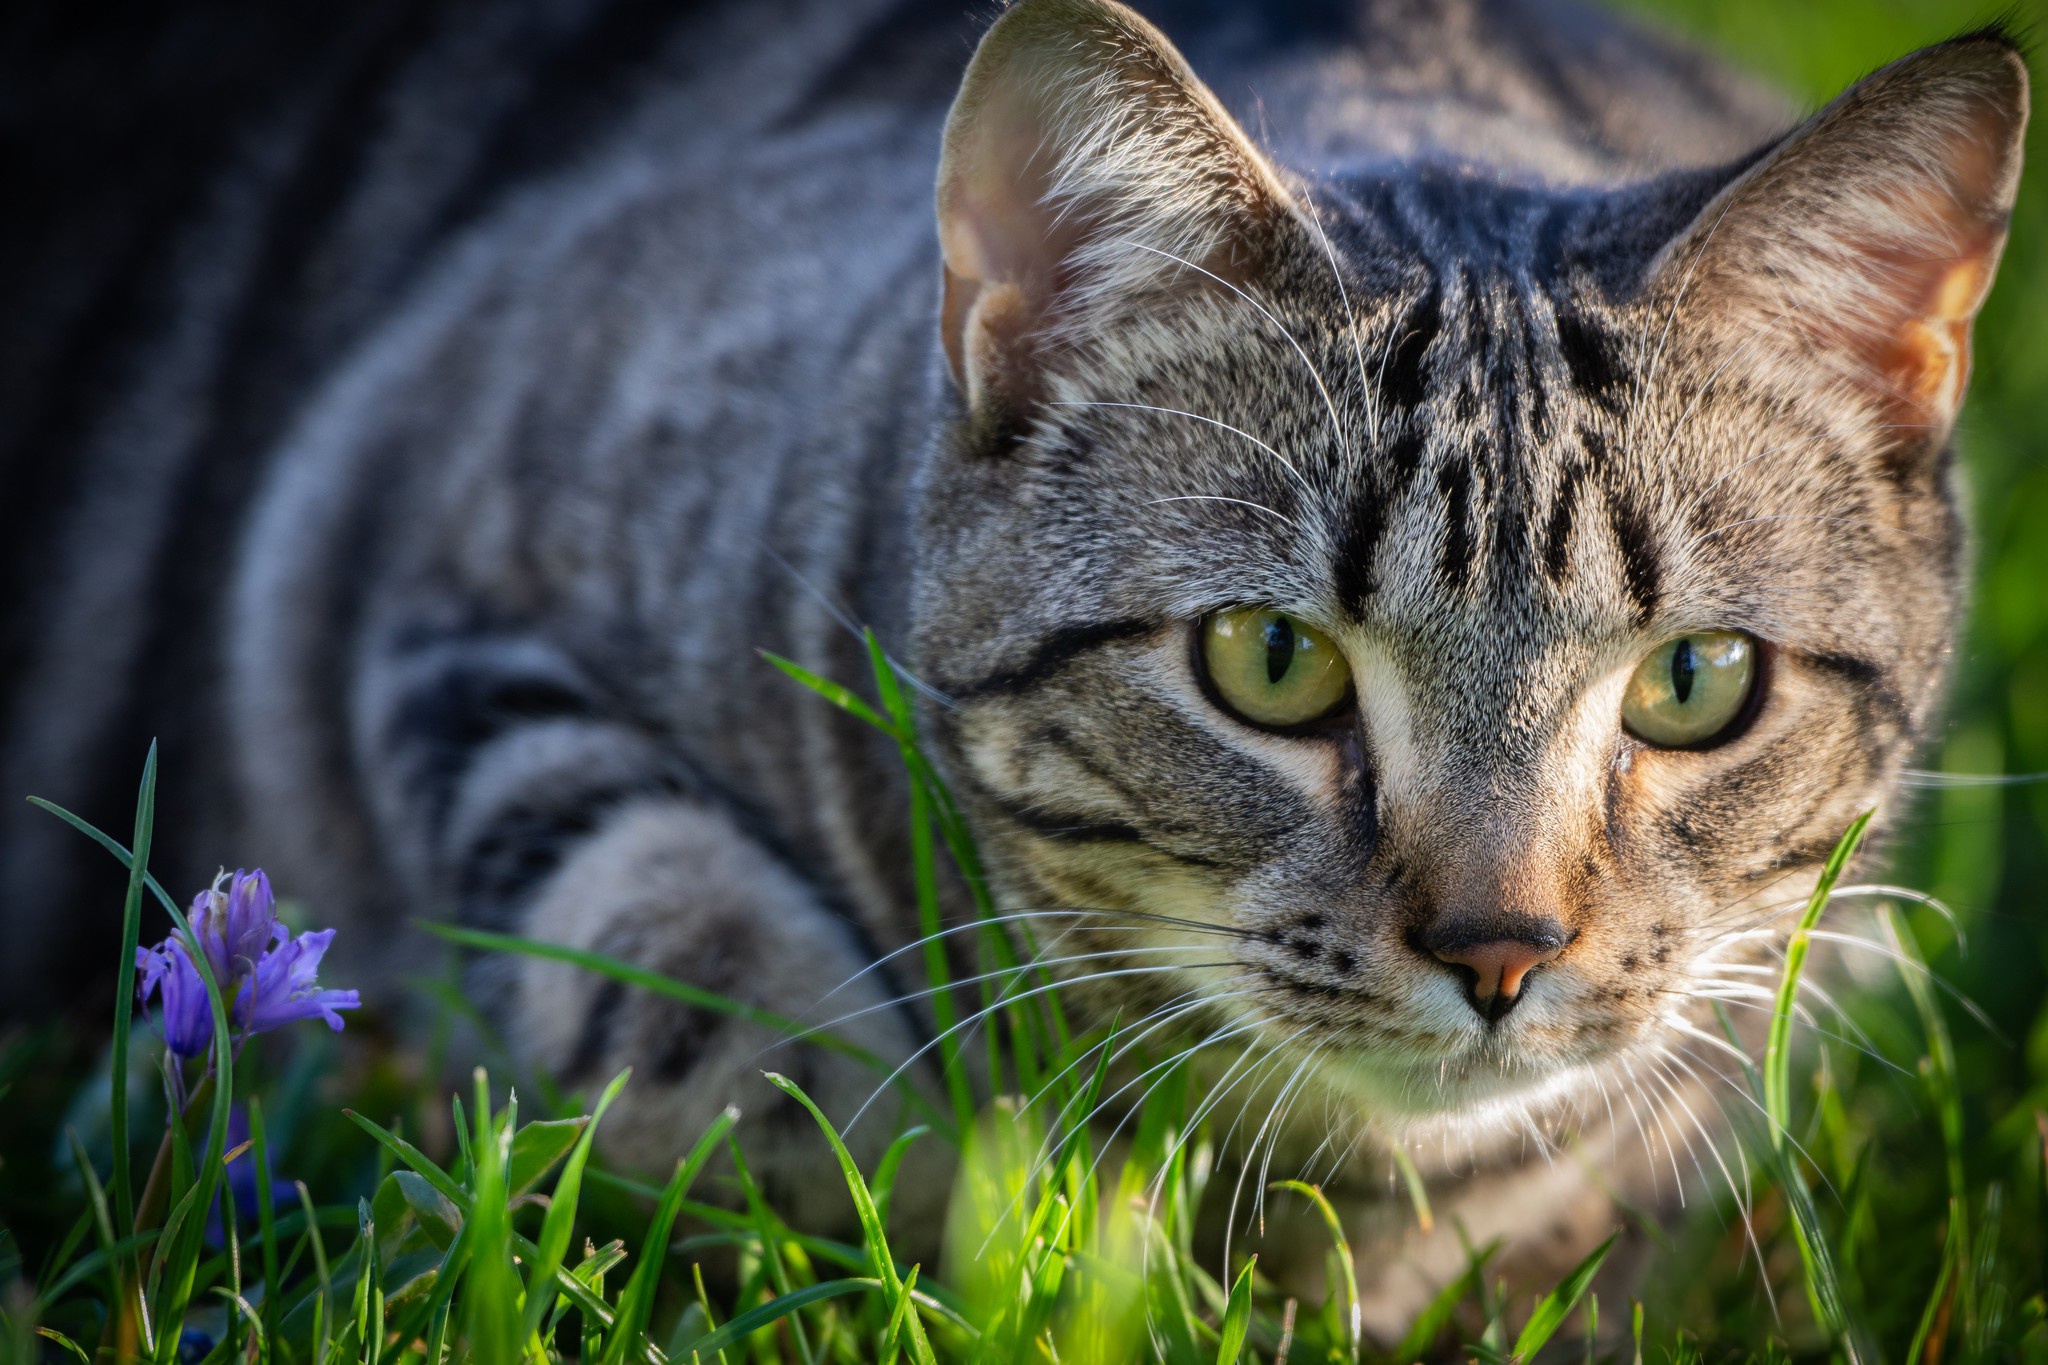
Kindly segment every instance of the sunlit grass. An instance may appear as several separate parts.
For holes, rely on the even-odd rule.
[[[1399,1343],[1373,1343],[1360,1333],[1354,1249],[1337,1212],[1317,1185],[1282,1177],[1270,1193],[1311,1207],[1328,1242],[1327,1302],[1291,1299],[1241,1250],[1220,1266],[1196,1229],[1213,1179],[1228,1163],[1181,1052],[1121,1033],[1116,1021],[1076,1031],[1016,927],[977,898],[982,980],[953,983],[942,954],[925,959],[935,1002],[966,991],[939,1043],[954,1075],[966,1046],[984,1046],[993,1094],[950,1083],[942,1103],[904,1106],[913,1123],[872,1171],[860,1169],[827,1116],[786,1076],[764,1075],[816,1119],[821,1167],[842,1177],[860,1240],[843,1243],[787,1225],[752,1178],[728,1113],[699,1135],[660,1185],[604,1169],[592,1143],[629,1074],[619,1075],[586,1109],[572,1098],[536,1115],[478,1071],[468,1105],[449,1095],[434,1154],[358,1106],[300,1109],[295,1142],[273,1150],[256,1053],[235,1059],[217,989],[214,1069],[234,1083],[196,1091],[137,1200],[131,1190],[142,1152],[124,1086],[109,1083],[104,1136],[125,1159],[96,1161],[79,1135],[69,1140],[82,1211],[33,1269],[15,1261],[0,1339],[13,1358],[430,1363],[737,1361],[1174,1361],[1530,1360],[1539,1353],[1653,1359],[1995,1360],[2048,1352],[2042,1295],[2005,1260],[2007,1191],[1971,1181],[1960,1069],[1940,999],[1903,916],[1881,918],[1920,1029],[1916,1095],[1901,1110],[1896,1073],[1845,1077],[1836,1049],[1819,1055],[1832,1081],[1802,1099],[1797,1080],[1820,1074],[1795,1025],[1806,954],[1868,818],[1848,830],[1790,936],[1761,1066],[1744,1065],[1752,1093],[1717,1206],[1708,1184],[1690,1225],[1744,1244],[1731,1267],[1679,1240],[1655,1265],[1644,1303],[1602,1305],[1589,1289],[1612,1240],[1547,1293],[1507,1292],[1484,1245]],[[880,649],[873,650],[877,704],[783,662],[785,673],[897,741],[915,784],[926,843],[915,867],[928,933],[949,932],[938,914],[942,851],[972,886],[980,873],[963,821],[918,746],[913,711]],[[916,1096],[896,1067],[821,1031],[599,955],[502,935],[440,929],[469,950],[540,955],[775,1030],[793,1047],[826,1047]],[[888,1212],[904,1153],[916,1142],[946,1142],[959,1153],[942,1265],[908,1264],[892,1244]],[[1869,1196],[1870,1135],[1853,1131],[1871,1098],[1943,1172],[1943,1217],[1896,1219]],[[259,1208],[225,1220],[226,1244],[210,1248],[201,1234],[221,1174],[229,1104],[247,1099]],[[341,1188],[273,1200],[269,1178],[342,1128],[356,1135]],[[1941,1245],[1907,1304],[1876,1302],[1898,1288],[1866,1274],[1890,1239],[1934,1239]],[[1659,1280],[1704,1270],[1742,1311],[1701,1315]],[[145,891],[176,916],[176,905],[116,840],[88,831],[132,870],[125,934],[132,945]],[[1151,1077],[1128,1115],[1106,1091],[1112,1057],[1134,1048]],[[125,998],[115,1016],[116,1057],[150,1049]],[[147,850],[154,799],[154,762],[145,770],[133,846]],[[719,1154],[732,1160],[724,1199],[696,1188]],[[403,1105],[426,1128],[430,1098],[417,1086]],[[1081,1118],[1116,1112],[1124,1142]],[[1414,1216],[1431,1216],[1417,1181]]]

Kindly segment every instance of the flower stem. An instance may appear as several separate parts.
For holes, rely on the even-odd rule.
[[[155,1243],[147,1243],[139,1248],[130,1279],[123,1278],[118,1311],[109,1321],[104,1349],[110,1348],[117,1362],[138,1358],[142,1297],[156,1249]],[[168,1123],[135,1209],[134,1232],[156,1230],[168,1203],[172,1178],[175,1127]],[[173,1124],[182,1125],[188,1139],[196,1137],[197,1125],[211,1107],[216,1078],[210,1068],[190,1094]]]

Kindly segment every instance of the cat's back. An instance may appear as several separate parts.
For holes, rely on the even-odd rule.
[[[184,185],[120,261],[95,275],[52,245],[17,255],[9,314],[50,348],[36,381],[0,390],[13,558],[0,566],[10,612],[0,772],[9,791],[50,793],[118,827],[144,740],[162,735],[177,798],[165,844],[204,872],[219,857],[274,857],[235,810],[224,736],[236,720],[273,773],[253,803],[377,876],[395,869],[330,813],[365,776],[348,738],[362,631],[452,564],[489,585],[506,613],[576,622],[579,657],[630,703],[662,707],[767,807],[801,805],[818,791],[751,720],[756,690],[723,686],[730,648],[798,651],[838,629],[825,598],[887,625],[904,589],[904,472],[938,401],[931,190],[940,126],[989,8],[956,0],[807,0],[670,6],[585,0],[478,6],[451,0],[320,36],[283,32],[216,50],[219,137],[157,172]],[[1533,0],[1171,0],[1141,6],[1278,160],[1308,170],[1393,168],[1420,159],[1523,180],[1608,181],[1734,156],[1779,122],[1778,105],[1689,52],[1590,9]],[[68,904],[91,855],[38,816],[9,811],[0,829],[7,905]],[[52,244],[124,209],[68,179],[7,240]],[[146,154],[171,133],[142,100],[107,112],[111,140]],[[16,94],[7,133],[31,140],[63,101]],[[261,695],[224,705],[235,652],[260,660]],[[0,62],[23,71],[51,61],[28,24]],[[176,60],[193,42],[172,32],[128,44],[151,61]],[[15,960],[52,961],[47,933]]]

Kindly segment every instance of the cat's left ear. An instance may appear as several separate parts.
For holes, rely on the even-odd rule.
[[[1993,29],[1922,50],[1862,80],[1770,150],[1719,194],[1657,260],[1651,278],[1690,315],[1706,314],[1732,334],[1729,343],[1807,384],[1838,385],[1863,402],[1881,425],[1938,437],[1954,422],[1968,372],[1970,325],[1990,287],[2016,197],[2029,84],[2019,50],[2005,34]]]
[[[1271,225],[1298,212],[1268,163],[1164,36],[1127,7],[1105,0],[1018,0],[985,35],[967,71],[946,128],[936,198],[945,275],[942,329],[947,359],[971,410],[993,403],[1014,408],[1042,396],[1043,366],[1059,347],[1095,335],[1169,291],[1233,286],[1248,277]]]

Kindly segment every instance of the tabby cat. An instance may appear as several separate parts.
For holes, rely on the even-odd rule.
[[[1845,825],[1887,796],[1936,714],[1958,614],[1963,550],[1950,448],[1970,342],[2013,206],[2028,85],[2014,42],[1994,28],[1928,48],[1872,75],[1793,130],[1775,100],[1633,26],[1543,0],[1157,4],[1160,29],[1110,0],[1017,0],[958,70],[973,25],[958,0],[808,0],[686,7],[534,2],[333,18],[328,42],[270,36],[293,78],[231,89],[168,132],[193,192],[137,231],[128,276],[80,263],[51,228],[25,313],[71,345],[9,388],[12,552],[5,791],[65,798],[115,825],[148,733],[166,736],[165,848],[255,863],[341,930],[330,975],[387,1005],[435,956],[410,921],[431,913],[618,955],[791,1016],[856,1015],[841,1032],[932,1077],[932,1018],[896,952],[916,940],[900,764],[880,737],[784,680],[758,650],[857,681],[870,625],[916,685],[928,738],[983,847],[997,895],[1067,962],[1070,1003],[1207,1045],[1218,1102],[1290,1114],[1282,1154],[1343,1148],[1372,1324],[1393,1331],[1472,1240],[1506,1239],[1503,1268],[1535,1275],[1607,1236],[1619,1202],[1669,1200],[1678,1152],[1715,1123],[1710,1001],[1742,998]],[[845,1218],[810,1125],[758,1081],[770,1033],[556,964],[498,957],[469,964],[471,995],[524,1057],[574,1086],[638,1068],[607,1136],[624,1158],[658,1162],[734,1101],[755,1168],[800,1226]],[[50,999],[86,901],[61,830],[6,814],[9,1010]],[[774,1055],[842,1120],[873,1092],[872,1074],[802,1047]],[[1394,1143],[1437,1185],[1438,1232],[1414,1232],[1384,1196]],[[50,223],[116,231],[84,195]]]

